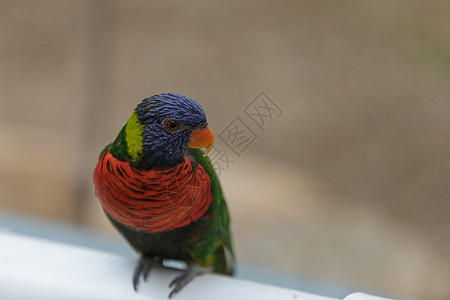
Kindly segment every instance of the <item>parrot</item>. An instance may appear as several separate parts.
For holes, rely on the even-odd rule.
[[[214,135],[207,121],[205,112],[197,102],[185,96],[175,93],[164,93],[143,99],[136,107],[114,141],[105,147],[100,153],[93,175],[95,193],[107,218],[140,256],[132,276],[132,284],[137,293],[141,276],[145,283],[152,267],[156,265],[164,266],[164,261],[171,260],[183,261],[188,266],[170,284],[169,298],[180,291],[197,276],[210,272],[233,275],[235,261],[230,230],[230,218],[227,206],[218,177],[207,154],[214,147]]]

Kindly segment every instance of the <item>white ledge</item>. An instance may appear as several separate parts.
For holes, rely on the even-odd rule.
[[[175,270],[160,268],[152,268],[147,283],[141,282],[138,294],[133,291],[131,279],[136,261],[131,259],[104,252],[11,233],[6,231],[0,231],[0,299],[143,299],[147,300],[158,299],[167,299],[170,290],[167,285],[180,272]],[[231,277],[209,274],[198,277],[172,298],[176,300],[191,299],[275,299],[330,300],[331,298],[310,294],[298,291],[235,279]],[[347,296],[345,300],[380,300],[385,299],[359,293]]]

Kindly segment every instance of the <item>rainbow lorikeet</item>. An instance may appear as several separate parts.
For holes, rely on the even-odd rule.
[[[133,276],[133,284],[136,291],[141,274],[145,282],[152,265],[162,264],[165,259],[186,261],[189,268],[173,280],[169,287],[175,286],[168,297],[178,292],[196,276],[210,271],[229,275],[233,273],[234,258],[229,226],[229,214],[217,175],[203,150],[209,151],[213,147],[214,137],[203,110],[199,104],[185,96],[173,93],[167,93],[146,98],[137,106],[113,143],[106,146],[100,155],[94,174],[94,181],[96,194],[109,220],[141,255]]]

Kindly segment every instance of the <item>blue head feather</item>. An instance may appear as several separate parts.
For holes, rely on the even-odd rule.
[[[192,131],[201,124],[206,124],[206,116],[201,106],[193,100],[179,94],[173,93],[167,93],[145,98],[135,109],[139,122],[144,126],[142,131],[143,139],[143,155],[141,161],[144,167],[166,168],[171,167],[183,161],[186,150],[189,143]],[[165,130],[163,126],[163,122],[168,119],[177,121],[180,125],[181,130],[175,133],[171,133]]]

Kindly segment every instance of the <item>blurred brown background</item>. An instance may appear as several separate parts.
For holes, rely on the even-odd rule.
[[[141,98],[172,90],[197,100],[204,108],[216,136],[238,115],[260,136],[239,158],[217,138],[217,144],[235,160],[221,177],[233,219],[234,238],[239,262],[259,265],[387,295],[413,299],[450,299],[450,257],[450,50],[449,1],[221,1],[103,1],[13,0],[0,2],[0,208],[9,212],[24,212],[71,222],[115,235],[94,197],[91,176],[99,151],[113,139]],[[244,109],[263,90],[283,111],[281,117],[272,119],[263,132],[245,116]]]

